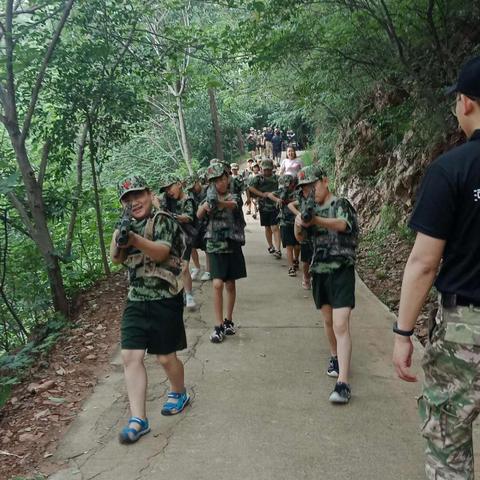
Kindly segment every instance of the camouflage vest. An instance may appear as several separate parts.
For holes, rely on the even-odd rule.
[[[243,218],[243,213],[239,208],[233,211],[229,209],[220,209],[216,208],[213,212],[210,217],[205,236],[205,239],[214,241],[215,242],[223,242],[229,240],[235,241],[243,245],[245,244],[245,235],[244,230],[245,226],[245,222]],[[228,195],[224,200],[230,200],[232,196]]]
[[[358,236],[359,230],[356,215],[352,224],[351,232],[346,233],[333,231],[325,229],[324,231],[314,233],[313,244],[314,250],[314,254],[312,258],[312,263],[316,262],[329,261],[339,259],[348,259],[355,263],[356,257],[356,250],[358,243]],[[335,204],[338,199],[335,196],[329,208],[328,218],[335,218]]]
[[[182,272],[184,267],[184,263],[182,258],[185,248],[185,241],[182,234],[182,251],[178,257],[172,250],[169,256],[163,263],[157,263],[142,252],[130,254],[124,262],[124,264],[128,269],[129,279],[147,277],[156,277],[163,280],[169,284],[169,292],[173,295],[178,294],[183,288]],[[159,210],[151,217],[147,221],[144,232],[144,238],[153,242],[154,234],[154,228],[155,222],[158,217],[169,217],[176,222],[170,214],[164,211]],[[163,218],[159,218],[159,222],[163,221]]]

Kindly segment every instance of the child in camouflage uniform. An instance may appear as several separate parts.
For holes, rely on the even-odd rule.
[[[310,265],[312,258],[313,250],[312,241],[308,235],[304,235],[303,239],[300,243],[300,259],[302,263],[303,276],[302,281],[302,288],[306,290],[311,290],[311,282]],[[297,190],[294,201],[289,203],[288,207],[295,216],[299,215],[304,206],[304,205],[312,191],[314,183],[302,183]]]
[[[251,167],[251,172],[248,176],[246,182],[247,187],[246,190],[247,202],[246,200],[247,210],[246,214],[250,214],[252,206],[253,204],[253,211],[252,218],[256,220],[258,211],[258,204],[256,196],[251,193],[249,188],[254,181],[254,177],[260,174],[260,168],[257,162],[252,162]]]
[[[283,247],[287,249],[287,259],[289,267],[288,276],[295,277],[299,265],[300,243],[295,239],[294,229],[295,215],[288,207],[289,203],[294,202],[296,194],[295,190],[297,182],[296,177],[289,175],[285,175],[279,178],[280,191],[273,193],[267,193],[268,198],[272,199],[279,205],[280,211],[279,215],[280,223],[280,232]]]
[[[241,199],[236,195],[229,192],[229,176],[222,163],[212,163],[209,168],[207,173],[210,184],[205,200],[200,206],[197,213],[198,218],[208,218],[206,238],[207,253],[210,259],[211,273],[213,281],[215,317],[215,327],[209,339],[214,343],[221,343],[226,335],[232,335],[236,333],[233,320],[233,313],[236,297],[236,279],[246,278],[246,269],[244,257],[241,248],[245,241],[244,229],[245,223],[241,214]],[[225,286],[227,296],[226,317],[223,316],[223,290]]]
[[[278,216],[278,207],[275,201],[269,198],[268,194],[278,190],[278,177],[273,172],[273,162],[270,160],[262,160],[262,174],[253,177],[250,183],[249,192],[259,198],[260,222],[261,226],[265,227],[265,235],[268,246],[268,252],[274,255],[275,258],[280,259],[282,255],[280,249],[280,233],[278,225],[279,221]]]
[[[305,228],[311,228],[314,251],[311,265],[313,298],[317,309],[321,309],[324,320],[325,329],[331,352],[331,356],[327,372],[328,376],[339,377],[330,398],[330,402],[342,404],[349,402],[351,395],[350,387],[348,383],[351,355],[350,314],[355,305],[355,252],[358,234],[358,226],[356,212],[348,200],[344,198],[337,198],[329,191],[327,174],[319,166],[309,166],[301,169],[298,175],[299,185],[312,183],[314,187],[314,212],[310,221],[302,220],[302,215],[297,215],[295,222],[295,234],[300,242],[304,238]]]
[[[121,344],[127,390],[129,399],[131,414],[128,424],[119,434],[120,443],[133,443],[151,430],[146,414],[146,400],[147,376],[144,361],[145,351],[156,355],[159,362],[163,367],[171,385],[171,391],[161,413],[166,416],[180,413],[188,403],[190,398],[185,388],[183,363],[178,359],[176,352],[187,347],[183,318],[182,257],[185,247],[182,231],[176,221],[170,216],[155,209],[153,205],[153,195],[142,177],[134,176],[125,179],[119,185],[119,197],[123,206],[131,205],[132,222],[127,242],[121,246],[117,244],[119,233],[118,228],[113,234],[110,249],[111,259],[114,264],[126,264],[129,274],[129,288],[128,297],[121,324]]]
[[[204,225],[199,221],[197,234],[193,240],[192,245],[191,259],[193,263],[193,266],[190,271],[192,280],[197,280],[199,278],[201,267],[198,253],[198,249],[205,250],[204,232]],[[203,186],[197,173],[188,177],[185,181],[185,186],[187,193],[192,200],[194,205],[195,218],[198,207],[204,198],[206,189]],[[208,263],[207,265],[207,271],[209,272]]]
[[[196,309],[196,304],[193,295],[193,291],[192,280],[189,267],[192,249],[193,240],[197,232],[194,224],[196,219],[194,203],[192,198],[185,194],[180,178],[175,175],[169,175],[164,180],[160,188],[160,193],[164,195],[164,205],[167,212],[171,213],[174,218],[179,222],[181,227],[184,232],[186,241],[186,249],[183,258],[187,264],[183,271],[183,281],[185,293],[185,304],[188,309]]]

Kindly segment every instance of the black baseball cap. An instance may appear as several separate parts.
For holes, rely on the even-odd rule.
[[[468,96],[480,98],[480,55],[471,59],[463,65],[458,78],[457,83],[453,85],[446,90],[447,95],[454,93],[461,93]]]

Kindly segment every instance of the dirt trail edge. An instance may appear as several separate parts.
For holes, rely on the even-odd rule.
[[[419,433],[415,398],[421,386],[399,382],[394,376],[391,365],[392,325],[393,316],[359,279],[357,286],[357,306],[353,315],[353,354],[352,401],[348,406],[334,407],[327,401],[334,381],[324,374],[329,354],[319,313],[315,309],[309,293],[301,289],[300,278],[287,277],[286,259],[276,260],[267,254],[262,229],[248,218],[246,249],[248,279],[238,283],[238,302],[234,320],[239,327],[237,335],[218,345],[211,344],[208,337],[213,321],[210,284],[204,284],[200,295],[201,309],[186,318],[189,349],[181,354],[185,363],[187,385],[193,396],[192,403],[183,414],[169,418],[159,415],[167,387],[161,368],[151,359],[147,360],[150,379],[148,409],[152,432],[132,446],[119,445],[117,436],[128,415],[126,394],[119,354],[112,361],[112,371],[101,380],[64,438],[53,458],[63,469],[50,477],[51,480],[136,480],[156,478],[174,478],[180,480],[214,480],[219,479],[280,480],[325,478],[379,480],[398,479],[419,480],[423,478],[423,442]]]

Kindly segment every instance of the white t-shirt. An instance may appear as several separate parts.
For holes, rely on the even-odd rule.
[[[303,168],[303,163],[301,159],[297,157],[297,158],[293,159],[293,160],[286,158],[282,161],[280,168],[280,172],[283,174],[288,174],[293,176],[297,176],[298,171],[302,168]]]

